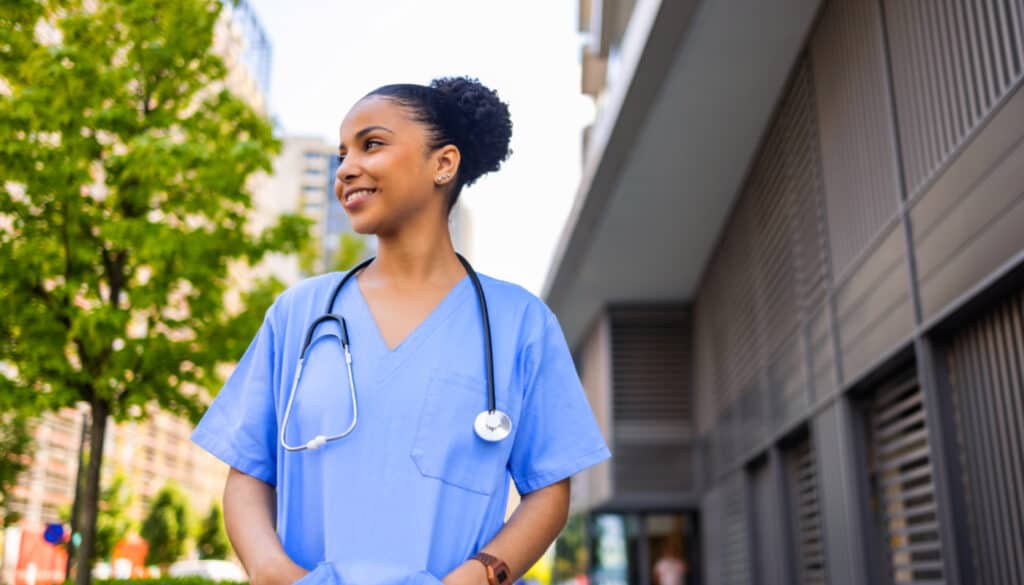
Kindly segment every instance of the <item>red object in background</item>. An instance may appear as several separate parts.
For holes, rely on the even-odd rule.
[[[67,554],[64,548],[50,543],[43,539],[44,530],[38,529],[22,528],[20,545],[14,585],[53,585],[64,581]]]
[[[148,545],[146,541],[137,535],[131,535],[119,541],[115,546],[112,556],[112,565],[116,571],[117,564],[118,559],[125,559],[131,562],[131,578],[142,578],[148,576],[145,564],[145,560],[148,549]]]

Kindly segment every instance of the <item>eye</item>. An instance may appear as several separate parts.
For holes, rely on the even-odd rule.
[[[369,150],[375,146],[379,146],[384,145],[382,141],[375,139],[370,139],[366,141],[365,146],[366,150]]]

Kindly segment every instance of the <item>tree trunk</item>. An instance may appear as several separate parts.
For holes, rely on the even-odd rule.
[[[89,461],[80,518],[81,545],[77,552],[75,585],[90,585],[91,581],[92,558],[95,550],[96,524],[98,513],[98,501],[100,490],[100,473],[102,464],[104,440],[109,412],[109,404],[103,400],[94,400],[91,405],[91,433],[89,451]]]

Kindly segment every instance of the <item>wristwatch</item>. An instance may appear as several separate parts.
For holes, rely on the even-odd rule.
[[[489,585],[504,585],[511,581],[511,572],[505,562],[489,554],[482,552],[478,552],[470,558],[479,561],[484,564],[487,574]]]

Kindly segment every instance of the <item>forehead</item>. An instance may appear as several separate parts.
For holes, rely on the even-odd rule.
[[[391,99],[378,96],[371,96],[356,103],[350,110],[342,122],[339,131],[340,139],[342,143],[352,140],[355,134],[365,128],[373,126],[381,126],[390,130],[397,134],[416,133],[423,133],[422,125],[414,120],[407,109]]]

